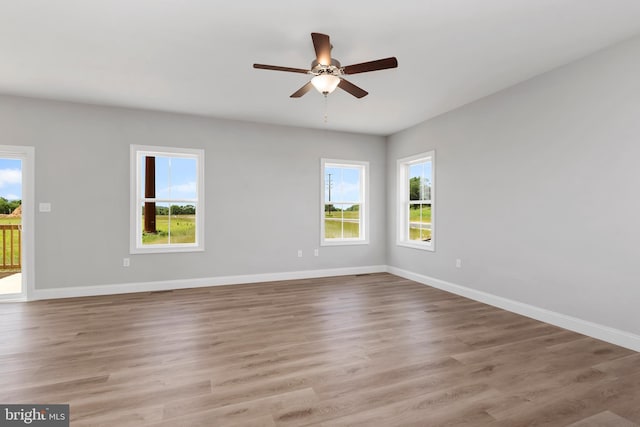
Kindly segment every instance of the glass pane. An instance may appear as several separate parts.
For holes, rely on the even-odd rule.
[[[416,241],[421,241],[421,222],[420,218],[421,212],[419,204],[412,204],[414,203],[408,205],[409,213],[408,211],[409,225],[409,240]]]
[[[431,180],[432,174],[432,161],[428,161],[424,163],[424,174],[422,178],[421,195],[421,200],[431,200],[431,190],[432,184]]]
[[[334,203],[336,204],[325,204],[325,239],[360,238],[360,205],[354,204]]]
[[[145,197],[154,197],[160,199],[197,199],[197,162],[195,158],[170,157],[155,156],[143,156],[141,159],[140,169],[141,173],[140,187],[140,194]],[[146,189],[147,159],[150,159],[155,169],[155,186]]]
[[[169,190],[171,175],[171,158],[167,157],[163,157],[157,156],[155,159],[155,197],[159,199],[168,199],[172,197]]]
[[[169,224],[170,226],[170,243],[175,244],[179,244],[196,243],[196,206],[192,204],[187,204],[181,205],[173,204],[170,208]]]
[[[420,206],[421,214],[421,218],[420,218],[422,226],[421,229],[421,241],[431,241],[431,204],[421,204]]]
[[[342,237],[342,212],[339,207],[337,207],[333,204],[325,204],[325,218],[324,222],[325,230],[325,239],[333,239]]]
[[[175,244],[196,243],[196,205],[191,204],[143,203],[142,228],[142,243],[146,245]],[[155,217],[152,215],[155,208]]]
[[[324,199],[325,203],[329,202],[336,201],[336,182],[338,181],[340,173],[339,168],[331,167],[325,167],[324,173],[325,187],[325,195]]]
[[[342,179],[340,185],[340,194],[343,196],[342,201],[360,201],[360,170],[356,168],[342,168]]]
[[[337,202],[360,201],[360,168],[338,167],[329,167],[328,165],[325,169],[325,202]]]
[[[140,197],[144,197],[145,195],[145,188],[146,166],[146,160],[147,156],[142,156],[140,159],[140,163],[138,166],[140,172],[139,193]]]
[[[411,165],[409,167],[409,200],[420,200],[420,190],[423,172],[423,163]]]
[[[158,185],[158,191],[164,194],[165,190],[169,195],[169,199],[191,199],[195,200],[197,197],[197,182],[196,177],[197,173],[196,158],[170,158],[170,184],[166,189]]]
[[[431,204],[421,204],[411,203],[409,206],[409,240],[420,241],[431,241]]]
[[[159,239],[155,244],[162,243],[170,243],[171,224],[169,220],[170,216],[169,203],[156,203],[156,219],[157,235]]]
[[[142,241],[143,245],[147,245],[168,244],[169,242],[169,208],[167,204],[149,203],[143,203],[142,208]]]
[[[343,221],[343,238],[359,238],[360,226],[360,205],[353,204],[355,205],[342,205]]]
[[[167,187],[169,180],[169,158],[165,157],[149,156],[142,156],[140,160],[140,196],[148,198],[167,198],[166,190],[162,195],[159,190]],[[154,180],[147,183],[147,165],[150,170],[155,170]]]
[[[432,162],[430,161],[414,164],[409,166],[409,200],[431,200],[431,184]]]

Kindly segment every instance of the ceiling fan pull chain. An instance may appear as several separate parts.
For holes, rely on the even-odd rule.
[[[327,124],[328,122],[328,98],[327,93],[324,93],[324,111],[324,123]]]

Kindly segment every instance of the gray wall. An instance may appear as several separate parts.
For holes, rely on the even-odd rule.
[[[263,125],[182,115],[2,96],[0,100],[0,144],[36,146],[36,202],[52,202],[52,213],[36,213],[35,230],[36,252],[35,257],[36,289],[128,283],[377,265],[385,265],[386,248],[385,187],[385,139],[381,137]],[[122,268],[122,258],[129,256],[129,144],[205,148],[206,184],[205,253],[131,255],[131,268]],[[369,161],[371,193],[371,237],[369,245],[321,247],[319,257],[313,257],[313,248],[319,248],[320,157]],[[303,249],[303,258],[297,258],[297,249]]]
[[[640,38],[636,38],[394,135],[389,138],[387,154],[388,236],[388,265],[634,333],[640,333],[640,264],[638,247],[640,238]],[[396,159],[431,149],[436,149],[436,252],[428,252],[399,247],[395,243]],[[462,269],[455,268],[455,258],[462,259]]]

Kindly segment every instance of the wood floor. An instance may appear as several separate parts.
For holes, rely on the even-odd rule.
[[[387,274],[366,275],[36,302],[0,304],[0,403],[70,403],[72,426],[300,426],[308,425],[417,426],[635,426],[640,424],[640,354]]]

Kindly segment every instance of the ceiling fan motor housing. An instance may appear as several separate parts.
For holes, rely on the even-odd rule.
[[[330,75],[334,75],[339,77],[343,75],[343,70],[339,61],[331,57],[331,61],[330,65],[325,65],[318,63],[317,59],[312,61],[311,66],[311,70],[308,72],[316,76],[329,74]]]

